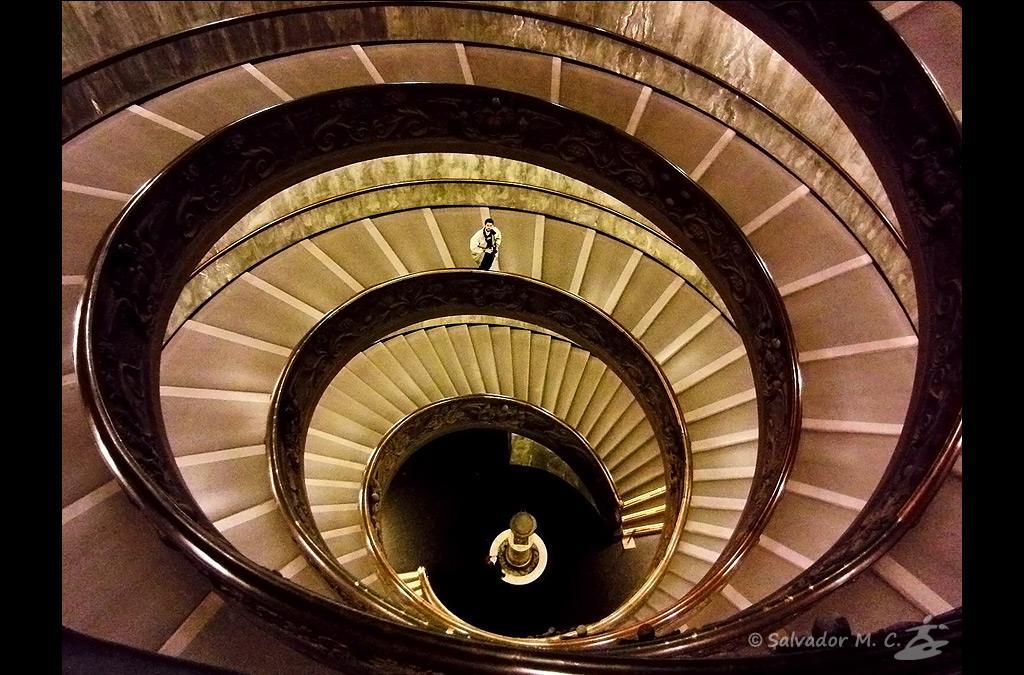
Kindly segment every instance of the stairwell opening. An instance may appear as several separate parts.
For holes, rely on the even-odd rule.
[[[402,465],[381,501],[381,525],[384,553],[392,566],[403,573],[424,566],[436,595],[455,615],[478,628],[512,637],[538,637],[566,632],[609,615],[642,584],[656,548],[656,538],[639,539],[636,548],[624,548],[585,494],[558,475],[541,468],[511,462],[511,436],[508,432],[473,428],[449,434],[424,445]],[[488,553],[495,534],[508,528],[511,517],[522,510],[533,515],[549,553],[545,573],[528,585],[504,584],[500,567],[490,564]]]

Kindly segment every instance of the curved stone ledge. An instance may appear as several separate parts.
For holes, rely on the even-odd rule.
[[[753,33],[711,3],[641,3],[628,6],[613,2],[588,7],[585,15],[574,2],[500,2],[340,5],[327,7],[278,1],[274,5],[288,11],[230,19],[139,47],[128,55],[95,65],[65,79],[65,138],[101,116],[179,82],[161,68],[166,61],[190,62],[186,55],[197,43],[209,47],[210,30],[230,49],[207,57],[208,68],[221,68],[309,49],[397,40],[431,40],[514,47],[584,64],[618,74],[690,105],[748,138],[804,182],[835,212],[872,256],[916,327],[918,320],[916,290],[903,246],[886,221],[896,224],[894,212],[873,168],[847,127],[823,97],[798,72]],[[258,39],[261,34],[287,35],[288,40],[271,48]],[[744,59],[734,58],[740,43]],[[212,70],[184,75],[195,78]],[[866,199],[852,184],[862,186]],[[881,219],[873,204],[886,216]]]
[[[356,225],[372,218],[407,210],[459,206],[499,206],[504,210],[518,210],[568,222],[597,231],[630,245],[669,269],[693,287],[732,322],[724,301],[695,263],[663,236],[615,212],[581,199],[539,190],[534,186],[514,184],[495,184],[482,179],[477,182],[449,182],[436,180],[383,187],[317,204],[256,229],[204,264],[187,283],[176,305],[169,324],[165,342],[171,338],[176,330],[210,298],[240,275],[295,243],[336,228]]]
[[[161,340],[175,299],[200,259],[228,228],[272,193],[336,166],[377,156],[442,149],[500,155],[536,163],[595,184],[645,214],[705,270],[733,314],[751,357],[760,415],[759,460],[747,509],[739,526],[749,535],[774,507],[796,448],[799,390],[792,336],[782,303],[765,270],[734,223],[703,192],[659,156],[603,124],[538,100],[474,87],[447,85],[383,85],[302,99],[252,116],[201,142],[133,199],[101,246],[86,294],[80,326],[82,368],[78,372],[112,468],[132,495],[216,580],[218,586],[276,627],[292,626],[291,635],[301,643],[340,649],[357,639],[379,639],[382,633],[402,632],[398,626],[313,598],[246,561],[215,532],[185,488],[171,458],[160,421],[157,368]],[[459,306],[448,303],[448,311],[474,315],[523,300],[509,294]],[[578,324],[578,302],[545,313],[544,320],[561,331]],[[434,635],[429,642],[437,652],[461,653],[461,646]],[[475,287],[481,279],[508,281],[496,273],[454,272],[436,274],[466,275]],[[416,314],[415,299],[389,306],[392,316]],[[647,413],[664,425],[676,416],[655,410]],[[288,426],[300,421],[299,410],[282,411]],[[411,631],[403,648],[424,643]],[[331,345],[325,345],[324,364],[332,361]],[[606,349],[625,354],[615,345]]]

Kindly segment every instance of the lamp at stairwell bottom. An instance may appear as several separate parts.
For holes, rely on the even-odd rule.
[[[528,584],[540,577],[546,567],[548,556],[547,549],[543,541],[536,532],[536,518],[522,510],[512,517],[509,529],[502,532],[493,540],[489,550],[490,561],[499,566],[502,572],[502,580],[509,584],[518,585]]]

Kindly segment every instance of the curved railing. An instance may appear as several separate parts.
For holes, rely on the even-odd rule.
[[[866,566],[892,543],[920,512],[948,468],[960,434],[962,355],[960,204],[960,131],[922,87],[923,76],[910,56],[868,14],[844,14],[824,3],[788,3],[754,8],[746,19],[807,73],[818,72],[831,97],[875,158],[907,232],[922,305],[920,373],[905,430],[888,474],[860,520],[820,563],[789,588],[797,594],[766,603],[765,621],[775,621],[810,604]],[[88,319],[106,325],[96,341],[83,337],[86,357],[106,360],[105,368],[88,367],[83,384],[96,384],[97,423],[109,448],[131,443],[135,455],[110,460],[135,498],[158,518],[188,531],[179,535],[193,554],[213,528],[202,526],[202,517],[181,520],[198,513],[187,496],[174,487],[174,465],[159,454],[159,419],[151,414],[153,393],[151,327],[161,322],[163,307],[148,290],[136,293],[137,285],[173,286],[179,275],[157,259],[157,243],[139,236],[108,243],[103,260],[120,260],[123,274],[95,281],[91,291],[106,297],[86,308]],[[491,672],[505,651],[467,648],[409,631],[398,646],[387,640],[395,631],[366,620],[360,633],[368,640],[362,652],[343,640],[309,637],[313,648],[356,666],[387,667],[369,649],[387,649],[397,659],[452,670]],[[217,556],[237,582],[223,589],[236,598],[239,587],[248,584],[263,598],[262,608],[268,620],[282,624],[289,613],[269,591],[288,593],[278,582],[226,556]],[[578,654],[553,663],[542,656],[515,654],[524,669],[535,666],[578,673],[599,665],[610,670],[646,666],[650,673],[674,668],[670,661],[642,661],[627,655],[610,661]],[[762,621],[751,612],[701,635],[703,646]],[[133,473],[143,464],[170,487],[159,495]],[[314,598],[308,602],[310,630],[329,627],[323,606]],[[695,641],[686,636],[649,645],[649,650],[683,650]],[[119,341],[112,334],[117,328],[144,335]],[[864,28],[854,42],[848,27],[852,25]],[[740,8],[728,11],[744,12],[748,3],[727,3]],[[358,623],[358,612],[341,619]]]
[[[523,191],[522,204],[505,196],[502,210],[530,212],[526,208],[538,195],[556,195],[565,202],[564,215],[594,212],[611,217],[628,230],[629,239],[600,221],[587,225],[606,236],[639,250],[676,274],[723,313],[723,318],[732,323],[723,303],[697,268],[662,234],[654,231],[638,220],[594,201],[534,184],[479,178],[470,180],[450,178],[418,181],[404,180],[363,188],[298,207],[242,235],[205,259],[189,281],[172,315],[165,341],[169,342],[183,323],[219,290],[257,263],[304,239],[352,224],[366,218],[391,215],[412,209],[438,205],[436,196],[424,197],[421,203],[414,194],[402,191],[402,209],[395,209],[391,199],[381,199],[381,204],[375,208],[360,203],[358,219],[341,220],[336,216],[318,218],[319,227],[314,227],[303,220],[303,216],[347,202],[371,193],[429,186],[444,186],[444,206],[479,206],[470,199],[482,199],[488,187],[499,186]],[[544,213],[547,220],[560,220],[559,214]]]
[[[777,496],[795,446],[796,378],[791,337],[781,304],[765,272],[738,229],[710,199],[658,156],[603,125],[526,97],[501,95],[471,87],[420,85],[355,90],[296,102],[240,122],[198,146],[133,200],[105,243],[92,279],[83,315],[83,388],[90,392],[112,465],[137,499],[156,511],[187,549],[205,560],[217,559],[218,585],[281,627],[275,617],[306,616],[316,625],[325,601],[302,592],[281,590],[278,582],[239,558],[198,512],[167,455],[153,393],[156,351],[174,299],[188,274],[215,239],[262,195],[320,171],[327,165],[364,158],[373,153],[418,151],[443,142],[446,146],[524,158],[597,183],[645,213],[716,277],[725,301],[747,339],[762,413],[762,445],[751,513],[767,513]],[[348,642],[332,628],[326,634],[304,632],[301,642]],[[378,630],[366,615],[359,615],[368,632]],[[298,134],[281,134],[282,124]]]
[[[278,10],[238,16],[222,8],[206,8],[210,22],[168,36],[152,35],[155,40],[90,64],[62,80],[65,141],[103,117],[173,86],[235,66],[327,47],[421,40],[421,31],[437,41],[487,47],[494,46],[493,31],[514,30],[518,50],[557,58],[628,78],[721,122],[768,154],[811,189],[870,253],[912,322],[917,323],[917,305],[900,230],[892,225],[892,211],[868,161],[831,108],[766,46],[739,33],[729,20],[698,3],[682,3],[676,16],[663,2],[644,7],[620,27],[611,4],[585,16],[574,13],[575,3],[549,3],[543,7],[512,3],[455,3],[438,1],[426,3],[390,2],[354,2],[296,6],[289,2],[274,3]],[[687,40],[676,40],[655,29],[636,35],[633,21],[656,22],[692,21],[708,34],[695,52]],[[744,40],[745,60],[770,74],[751,80],[745,68],[721,67],[734,61],[728,46],[734,40]],[[520,31],[519,22],[527,22],[531,30]],[[266,35],[278,36],[272,43],[260,38]],[[164,64],[177,63],[172,75]],[[678,69],[684,76],[664,76]],[[196,49],[204,58],[191,58]],[[144,27],[138,40],[146,40]],[[599,54],[618,54],[605,59]]]
[[[549,412],[514,398],[490,394],[471,394],[443,400],[421,408],[394,426],[381,441],[368,460],[359,495],[359,507],[370,553],[374,558],[379,575],[403,604],[428,605],[423,611],[429,613],[440,612],[442,624],[454,626],[466,635],[483,635],[489,639],[504,640],[501,636],[483,632],[462,620],[449,610],[434,592],[423,567],[418,567],[417,580],[422,596],[412,591],[391,563],[385,551],[380,511],[392,481],[408,459],[427,444],[446,435],[470,429],[488,429],[517,434],[540,443],[563,462],[590,498],[611,539],[619,526],[621,505],[611,476],[601,460],[581,435]],[[505,640],[517,645],[518,640]]]
[[[308,503],[303,476],[305,438],[317,404],[329,383],[351,358],[380,339],[411,324],[444,316],[485,312],[510,319],[526,321],[561,334],[607,363],[637,400],[653,426],[665,469],[667,490],[665,521],[673,526],[665,530],[654,555],[655,564],[638,590],[619,608],[587,629],[589,634],[605,633],[630,615],[654,589],[665,571],[682,533],[691,480],[686,433],[673,391],[656,362],[634,338],[598,309],[561,290],[533,280],[497,272],[448,270],[410,275],[369,289],[322,319],[295,348],[274,393],[268,426],[267,442],[274,493],[295,536],[315,564],[335,578],[341,573],[318,529]]]
[[[913,396],[901,436],[885,475],[867,504],[843,536],[806,571],[753,606],[725,620],[641,651],[660,654],[694,651],[723,640],[738,639],[756,629],[777,624],[818,601],[880,558],[918,519],[959,455],[962,433],[962,143],[961,129],[942,97],[893,29],[879,19],[873,8],[861,3],[725,3],[721,7],[745,23],[800,69],[831,100],[875,162],[905,228],[919,299],[921,337]],[[861,27],[852,39],[851,25]]]
[[[546,410],[514,398],[492,394],[470,394],[442,400],[419,409],[390,429],[368,460],[360,502],[362,511],[369,517],[371,534],[380,532],[380,521],[376,511],[396,474],[407,459],[420,448],[438,437],[462,430],[484,428],[514,433],[542,444],[565,464],[579,480],[609,531],[614,533],[620,525],[622,504],[608,469],[584,437]]]

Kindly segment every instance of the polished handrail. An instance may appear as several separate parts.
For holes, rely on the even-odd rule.
[[[622,518],[622,524],[625,525],[629,523],[658,515],[662,515],[664,512],[664,505],[658,505],[656,506],[650,507],[624,515]]]
[[[356,634],[379,646],[371,636],[402,630],[361,612],[350,614],[326,600],[296,590],[245,560],[219,536],[191,525],[204,522],[180,481],[160,467],[172,467],[159,418],[155,375],[160,339],[177,291],[211,243],[265,193],[322,171],[324,166],[377,153],[427,149],[441,134],[448,144],[529,159],[605,185],[650,217],[716,276],[749,343],[763,423],[774,439],[763,458],[765,471],[751,496],[755,508],[770,510],[776,496],[775,487],[795,442],[796,380],[793,351],[781,302],[748,244],[725,214],[699,190],[654,154],[593,121],[527,98],[503,94],[500,103],[489,90],[450,85],[377,86],[294,102],[247,119],[201,143],[133,199],[102,247],[87,290],[81,335],[85,366],[79,370],[84,390],[89,390],[100,437],[117,472],[167,529],[204,564],[214,561],[227,594],[252,607],[275,628],[288,633],[298,612],[309,629],[290,636],[308,647],[349,644]],[[397,652],[419,662],[466,651],[464,646],[410,632]],[[315,115],[340,99],[357,103],[350,119],[327,125]],[[456,138],[445,125],[424,127],[421,114],[449,119],[462,134]],[[395,122],[383,128],[388,135],[361,135],[377,126],[361,126],[372,110],[372,120]],[[270,121],[288,113],[294,134],[282,136]],[[280,142],[302,137],[303,130],[319,132],[287,154]],[[519,126],[514,110],[535,120],[533,125]],[[618,155],[619,143],[631,144],[629,161]],[[534,654],[523,662],[548,662]],[[427,644],[429,654],[412,655]],[[400,112],[387,110],[401,102]]]
[[[925,317],[933,310],[938,315],[923,328],[921,375],[905,435],[909,451],[897,455],[911,470],[888,477],[879,494],[893,493],[892,501],[874,500],[886,518],[896,512],[904,520],[897,526],[883,523],[877,528],[884,538],[843,543],[852,551],[897,537],[915,516],[949,466],[941,460],[944,452],[956,447],[960,436],[962,324],[959,289],[963,283],[959,241],[961,205],[945,181],[922,180],[919,171],[951,172],[953,188],[961,187],[959,133],[954,129],[951,142],[945,132],[955,126],[934,114],[935,107],[926,99],[914,106],[916,93],[887,100],[887,107],[939,132],[914,136],[926,146],[910,147],[905,133],[879,161],[905,165],[908,174],[887,173],[886,182],[897,199],[902,222],[909,224],[916,270],[926,274],[920,288],[930,295]],[[205,527],[188,528],[189,504],[181,502],[172,487],[158,497],[146,482],[128,474],[138,469],[125,459],[113,459],[116,471],[131,493],[164,528],[180,528],[175,536],[195,556],[209,554],[238,585],[251,584],[270,624],[285,624],[285,605],[269,595],[273,592],[304,602],[309,631],[322,630],[324,635],[310,638],[311,648],[349,663],[382,669],[392,663],[409,662],[456,672],[526,672],[532,668],[586,673],[600,667],[608,672],[674,672],[679,662],[654,659],[649,661],[625,655],[610,660],[585,655],[535,655],[463,646],[417,632],[388,629],[370,619],[359,623],[360,614],[340,611],[290,588],[216,548],[206,547]],[[154,432],[153,426],[142,419],[137,426],[107,423],[124,421],[122,407],[136,407],[141,397],[151,394],[151,380],[146,374],[146,349],[141,346],[118,376],[96,373],[82,374],[83,385],[95,384],[99,391],[109,377],[125,382],[111,400],[103,390],[101,403],[90,393],[91,404],[104,406],[96,418],[101,442],[111,457],[117,444],[138,442],[144,448]],[[859,45],[868,45],[890,59],[885,69],[857,68],[859,74],[890,73],[901,80],[898,86],[886,89],[888,96],[921,80],[920,69],[908,56],[888,42],[866,41],[862,34],[881,19],[854,18],[842,31],[830,29],[827,53],[850,50],[856,64],[861,60]],[[150,305],[131,302],[131,293],[122,293],[124,316],[109,310],[100,317],[120,326],[143,325],[150,323]],[[366,651],[350,650],[347,641],[330,637],[331,626],[340,620],[359,632]],[[863,90],[845,82],[829,97],[854,103]],[[788,8],[811,9],[818,15],[836,11],[825,3],[787,3]],[[888,145],[893,137],[877,124],[871,134],[878,145]],[[803,24],[788,27],[786,18],[770,17],[762,21],[795,33]],[[821,662],[858,659],[861,654],[822,655]],[[733,672],[738,666],[734,660],[722,659],[717,672]],[[890,656],[876,660],[874,673],[895,665]],[[143,452],[142,465],[152,459],[157,476],[167,465]],[[373,661],[373,649],[388,649],[390,662]],[[141,267],[142,277],[153,277],[151,268]],[[236,585],[226,585],[222,590],[230,596]],[[801,46],[806,55],[815,52],[814,47]],[[713,672],[714,664],[706,664],[705,672]],[[98,353],[108,345],[97,345]]]
[[[364,474],[361,501],[374,526],[370,532],[379,531],[379,523],[371,506],[382,501],[394,477],[408,458],[427,443],[443,435],[466,429],[484,428],[511,432],[531,439],[543,445],[568,465],[592,497],[594,506],[611,532],[619,525],[622,504],[612,477],[606,465],[582,435],[550,412],[536,405],[505,395],[486,393],[461,395],[434,402],[422,407],[395,423],[386,433],[371,454]]]
[[[439,401],[418,410],[394,425],[376,447],[364,473],[359,499],[363,527],[368,536],[368,547],[377,564],[379,577],[406,602],[440,610],[439,621],[452,623],[463,633],[515,645],[541,646],[555,642],[566,636],[537,640],[509,637],[482,630],[463,620],[446,608],[429,587],[424,569],[420,567],[420,579],[425,584],[424,599],[411,592],[391,564],[385,552],[378,510],[396,473],[411,455],[426,444],[445,434],[472,428],[482,428],[509,431],[533,438],[567,462],[591,493],[610,534],[618,528],[621,502],[606,466],[580,434],[543,409],[505,396],[486,394],[472,394]]]
[[[791,137],[810,151],[852,191],[881,225],[882,238],[878,232],[858,233],[852,225],[864,219],[856,209],[841,216],[836,209],[848,208],[849,198],[835,195],[821,200],[879,261],[888,257],[893,250],[877,244],[887,237],[898,251],[906,251],[903,236],[876,201],[841,162],[821,147],[822,139],[812,140],[810,130],[779,114],[721,74],[714,73],[679,56],[664,45],[656,46],[628,34],[593,26],[571,14],[560,13],[555,2],[553,13],[522,6],[510,7],[488,3],[410,2],[337,2],[329,6],[293,7],[256,13],[246,16],[227,16],[223,20],[182,30],[88,65],[62,79],[65,141],[100,119],[133,102],[159,94],[162,89],[181,83],[172,78],[194,79],[224,68],[304,51],[348,44],[374,44],[388,41],[387,24],[401,14],[390,15],[382,8],[391,7],[399,11],[412,5],[431,7],[442,11],[459,9],[499,16],[515,15],[557,30],[572,30],[649,54],[652,60],[675,66],[721,88],[779,129],[767,138]],[[916,297],[905,297],[898,282],[905,270],[880,265],[884,276],[913,324],[917,324]],[[735,130],[735,106],[728,105],[719,113],[708,100],[685,101]],[[764,149],[792,173],[799,176],[801,163],[792,164],[790,144],[785,143],[781,152]],[[156,66],[169,60],[188,63],[189,69],[172,73]],[[203,61],[178,56],[194,48],[199,43],[206,49]],[[816,170],[801,179],[824,190],[831,179],[822,181]],[[680,101],[680,93],[661,91],[656,82],[637,76],[635,80],[660,91],[664,95]],[[274,34],[282,38],[270,45],[253,38],[257,34]],[[609,64],[584,63],[587,67],[608,70]],[[208,53],[212,44],[228,46],[222,50]],[[570,62],[573,54],[560,54],[563,61]],[[521,50],[538,52],[536,47],[519,46]],[[698,91],[704,88],[687,86],[686,91]]]
[[[424,203],[393,208],[388,200],[382,211],[369,213],[361,212],[358,218],[343,222],[337,222],[313,232],[304,230],[293,237],[282,236],[282,226],[308,212],[344,201],[387,190],[436,185],[455,186],[518,188],[561,197],[569,201],[614,217],[641,233],[646,242],[629,241],[596,223],[585,224],[568,220],[546,212],[528,211],[505,203],[502,209],[543,214],[547,219],[569,223],[581,228],[592,230],[638,251],[684,280],[686,284],[720,312],[725,320],[734,328],[734,323],[723,302],[697,268],[665,234],[653,230],[634,218],[591,200],[527,183],[484,179],[434,179],[415,181],[403,181],[375,186],[321,200],[274,219],[246,234],[203,261],[193,274],[177,305],[164,340],[166,345],[189,316],[195,312],[219,290],[243,273],[237,269],[230,278],[221,271],[224,267],[231,269],[239,259],[250,269],[299,241],[313,239],[323,233],[359,223],[365,218],[392,215],[423,207]],[[426,203],[433,207],[480,206],[473,203],[452,202],[452,190],[448,189],[441,200],[431,197]],[[217,285],[209,284],[212,277],[217,277]],[[407,202],[411,196],[402,195]]]
[[[584,639],[611,641],[623,636],[612,629],[633,614],[660,582],[677,547],[685,521],[692,480],[688,439],[675,395],[656,362],[637,340],[604,313],[569,293],[544,283],[499,272],[445,270],[409,275],[366,290],[327,315],[305,335],[288,360],[273,395],[268,419],[267,442],[273,492],[292,532],[312,563],[333,578],[343,578],[317,527],[309,505],[303,476],[305,437],[321,395],[334,378],[354,356],[394,330],[425,319],[483,310],[499,316],[526,320],[562,334],[607,363],[634,396],[652,423],[666,474],[666,522],[672,523],[660,540],[644,582],[614,612],[589,626],[587,631],[601,636]],[[554,640],[528,640],[532,646],[549,646]],[[480,635],[486,633],[468,626],[459,626]],[[365,505],[369,496],[364,489],[361,500]],[[397,575],[388,573],[387,579],[393,582]]]
[[[639,504],[653,500],[663,496],[665,491],[664,487],[659,487],[624,501],[623,505],[623,509],[628,509]]]

